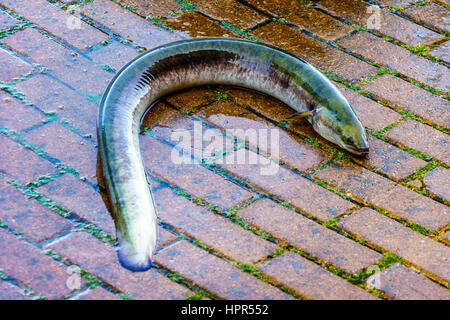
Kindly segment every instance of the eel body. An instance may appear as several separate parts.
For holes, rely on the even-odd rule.
[[[104,94],[98,116],[98,141],[104,176],[116,225],[118,245],[117,249],[120,262],[124,267],[137,271],[148,269],[151,265],[152,254],[156,243],[156,210],[146,177],[139,148],[139,134],[141,119],[153,102],[162,97],[177,90],[198,86],[216,84],[238,86],[255,90],[275,97],[306,117],[320,135],[353,153],[362,154],[369,150],[364,130],[356,115],[344,97],[320,72],[304,61],[276,48],[239,39],[207,38],[179,41],[156,48],[138,57],[125,66],[115,77]]]

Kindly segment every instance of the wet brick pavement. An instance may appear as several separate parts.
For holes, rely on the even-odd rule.
[[[450,232],[449,137],[450,118],[449,25],[449,1],[277,0],[52,0],[0,0],[0,299],[445,299],[449,299]],[[167,96],[145,116],[141,138],[141,149],[159,215],[159,240],[153,268],[136,274],[120,266],[116,256],[114,226],[97,158],[96,117],[101,96],[116,72],[135,56],[162,44],[181,39],[206,36],[243,38],[280,47],[316,66],[338,87],[354,107],[368,133],[371,149],[367,159],[357,158],[319,137],[304,119],[293,117],[293,110],[275,99],[249,91],[223,86],[195,88]],[[193,153],[196,161],[176,165],[172,160],[175,133],[193,133],[199,127],[223,143],[184,146],[184,151]],[[260,132],[277,132],[278,146],[250,139],[246,132],[231,129],[254,129]],[[240,156],[247,160],[243,165],[235,162]],[[272,175],[261,174],[271,168]]]

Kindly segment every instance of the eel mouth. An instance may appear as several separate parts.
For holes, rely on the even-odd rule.
[[[368,156],[369,152],[369,148],[365,148],[355,149],[347,147],[346,150],[347,150],[352,153],[360,156]]]

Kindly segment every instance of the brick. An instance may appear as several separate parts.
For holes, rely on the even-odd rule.
[[[182,149],[200,159],[206,159],[214,157],[218,154],[222,154],[226,150],[230,150],[234,148],[234,140],[230,137],[226,138],[224,134],[217,129],[206,127],[204,123],[196,119],[192,119],[164,103],[157,103],[146,115],[142,123],[142,128],[151,129],[154,134],[173,144],[177,144]],[[186,143],[177,136],[182,133],[187,135],[190,143]],[[197,133],[196,128],[200,128],[201,132]],[[201,137],[196,142],[196,137]],[[197,101],[194,97],[192,101]],[[190,107],[186,105],[186,109]],[[192,106],[196,105],[193,102]]]
[[[97,154],[97,150],[91,141],[84,139],[55,121],[47,124],[37,129],[32,130],[24,135],[26,139],[41,149],[43,149],[50,157],[55,158],[62,162],[62,163],[75,169],[91,181],[96,181]]]
[[[379,28],[374,28],[375,32],[386,35],[392,38],[412,46],[416,46],[422,44],[431,44],[442,39],[442,36],[439,34],[389,12],[379,9],[379,20],[380,24]],[[334,15],[341,17],[353,23],[372,29],[369,24],[369,18],[376,12],[367,9],[371,6],[367,3],[359,0],[345,0],[337,2],[330,0],[321,0],[316,3],[320,7]]]
[[[41,65],[47,68],[49,73],[66,83],[80,92],[86,94],[96,97],[104,91],[114,74],[104,70],[91,61],[84,57],[77,54],[42,34],[37,30],[33,28],[28,28],[22,31],[18,32],[3,39],[4,44],[21,54],[33,62]]]
[[[325,154],[319,149],[304,141],[292,134],[287,132],[250,112],[246,109],[236,105],[232,102],[228,101],[218,101],[200,110],[198,115],[208,121],[220,127],[226,132],[245,142],[261,151],[269,153],[273,158],[301,171],[304,171],[316,165],[325,159]]]
[[[247,263],[254,263],[268,256],[271,252],[275,251],[277,247],[263,239],[233,223],[225,218],[194,204],[182,196],[177,196],[171,189],[165,188],[158,190],[154,193],[158,216],[162,220],[182,232],[200,241],[210,247],[230,257],[234,260],[241,261]]]
[[[188,131],[193,133],[194,124],[194,120],[184,115],[180,112],[176,110],[172,107],[165,103],[156,103],[146,114],[142,122],[142,127],[147,129],[151,129],[153,133],[159,137],[161,137],[168,141],[172,141],[171,137],[174,132],[181,131]],[[195,101],[195,98],[192,99]]]
[[[410,4],[414,2],[414,0],[377,0],[373,2],[375,2],[379,4],[383,7],[394,7],[399,8],[397,7],[404,8],[410,6]]]
[[[423,57],[414,54],[406,49],[386,41],[367,32],[360,32],[355,35],[339,41],[339,45],[349,50],[366,58],[380,63],[399,72],[407,77],[412,78],[438,90],[445,91],[450,91],[450,74],[448,70],[445,66],[435,63]]]
[[[352,241],[337,233],[295,212],[275,203],[268,199],[263,199],[252,204],[238,211],[237,215],[242,218],[247,222],[269,233],[274,236],[295,246],[307,252],[320,260],[325,261],[351,274],[357,273],[365,267],[374,263],[382,258],[381,255]]]
[[[347,201],[325,189],[283,167],[273,168],[273,164],[268,164],[268,160],[246,149],[240,149],[227,155],[220,166],[231,172],[233,175],[238,176],[266,192],[271,194],[293,205],[303,212],[323,220],[331,219],[353,207],[352,203]],[[240,156],[244,158],[244,163],[236,163]],[[270,175],[264,175],[264,166],[269,173],[275,173]]]
[[[30,288],[37,293],[45,296],[50,299],[62,298],[72,291],[65,285],[70,275],[66,272],[66,268],[51,258],[29,244],[23,240],[21,240],[14,235],[5,230],[0,228],[0,242],[3,244],[0,247],[0,268],[4,273]]]
[[[449,141],[447,135],[433,128],[416,121],[408,120],[401,123],[397,126],[387,132],[385,136],[398,142],[410,148],[415,149],[425,154],[447,163],[450,163],[450,148],[448,147]]]
[[[326,40],[333,41],[346,35],[353,31],[353,28],[306,4],[293,0],[288,1],[278,0],[273,1],[269,0],[251,0],[247,1],[259,9],[268,12],[273,15],[280,18],[284,18],[289,22],[298,26]]]
[[[433,94],[399,78],[392,75],[386,74],[368,83],[362,85],[361,87],[369,92],[376,97],[387,101],[402,109],[406,110],[442,127],[450,127],[450,116],[448,112],[450,108],[450,102],[442,97]]]
[[[449,244],[450,242],[450,231],[448,231],[444,233],[442,237],[442,239],[446,240]]]
[[[31,71],[32,67],[21,60],[4,49],[0,48],[0,81],[5,82],[9,82],[17,79],[21,76]]]
[[[119,296],[101,287],[96,287],[93,289],[91,289],[79,295],[74,297],[72,300],[121,300]]]
[[[160,142],[154,138],[148,136],[141,138],[141,151],[144,161],[145,167],[153,174],[160,176],[186,190],[194,196],[198,196],[217,206],[222,210],[242,202],[250,198],[252,194],[229,181],[225,180],[221,177],[197,163],[175,163],[171,158],[172,149],[174,148]],[[182,158],[186,160],[191,158]]]
[[[194,111],[198,108],[205,105],[209,104],[215,100],[215,95],[209,90],[203,87],[198,87],[200,88],[196,88],[179,91],[166,97],[166,101],[178,108],[182,111],[186,113],[190,113]]]
[[[378,172],[380,172],[389,176],[396,180],[401,180],[428,164],[423,160],[413,156],[406,152],[390,144],[376,138],[372,136],[368,135],[368,140],[370,148],[369,153],[367,157],[360,157],[352,155],[352,158],[357,162]]]
[[[27,296],[26,296],[21,292],[22,290],[17,287],[16,286],[11,284],[6,281],[0,280],[0,300],[28,300],[31,298]]]
[[[430,192],[449,202],[450,202],[450,187],[448,183],[450,180],[450,170],[442,167],[438,167],[423,175],[425,185]]]
[[[68,123],[79,130],[84,134],[87,134],[92,137],[96,137],[96,123],[98,108],[95,104],[89,101],[74,91],[47,75],[42,74],[38,74],[27,80],[18,83],[14,86],[17,90],[25,94],[28,99],[37,107],[44,112],[57,114],[60,119]]]
[[[182,39],[180,35],[160,28],[154,25],[130,11],[111,1],[105,0],[97,0],[82,6],[81,13],[117,34],[128,40],[132,41],[134,45],[150,49],[169,42]]]
[[[183,240],[155,255],[155,261],[159,264],[166,266],[169,270],[180,274],[200,286],[224,299],[245,300],[271,300],[292,299],[281,291],[261,281],[247,273],[245,273],[231,264]]]
[[[147,0],[120,0],[116,2],[129,6],[135,9],[140,13],[146,16],[166,16],[172,11],[177,9],[181,6],[177,1],[173,0],[162,0],[154,1],[156,0],[151,1],[151,3]]]
[[[395,299],[402,300],[450,300],[450,292],[437,284],[434,283],[423,276],[399,264],[395,264],[380,273],[367,279],[367,282],[373,283],[376,288],[386,293]]]
[[[429,272],[446,281],[450,280],[450,269],[447,267],[450,260],[450,248],[419,233],[414,231],[391,219],[368,208],[364,208],[349,216],[338,224],[348,231],[388,251],[390,251]]]
[[[0,135],[0,143],[2,152],[0,152],[0,172],[2,172],[14,179],[23,184],[33,181],[39,177],[45,175],[55,173],[56,169],[51,163],[38,156],[37,154],[9,139],[4,135]]]
[[[0,127],[5,127],[9,129],[15,131],[21,131],[43,122],[47,119],[47,117],[32,107],[25,105],[18,100],[12,97],[3,91],[0,91]]]
[[[448,207],[442,204],[395,183],[381,176],[366,169],[348,163],[338,162],[314,173],[314,177],[323,180],[351,196],[373,204],[386,210],[395,216],[414,222],[431,231],[435,230],[449,222],[449,212]]]
[[[402,14],[414,20],[418,21],[434,28],[438,30],[443,32],[450,33],[450,25],[448,21],[448,9],[434,3],[428,3],[423,6],[412,6],[402,11]]]
[[[354,81],[367,76],[375,72],[376,68],[366,63],[333,47],[327,45],[302,33],[298,30],[279,23],[270,23],[252,31],[252,34],[267,43],[284,49],[297,56],[305,60],[315,66],[332,73],[349,81]]]
[[[277,122],[281,121],[294,114],[295,110],[278,100],[274,98],[264,94],[254,91],[250,90],[246,90],[242,88],[224,87],[217,88],[219,91],[227,93],[235,103],[243,107],[249,107],[257,111],[257,112],[270,119]]]
[[[394,111],[348,88],[338,83],[332,83],[338,88],[348,101],[351,106],[354,110],[364,126],[365,127],[371,130],[377,131],[382,129],[389,125],[398,121],[403,117]]]
[[[121,266],[118,260],[114,247],[102,242],[88,233],[84,232],[75,232],[70,236],[48,247],[70,262],[79,266],[103,281],[107,282],[111,286],[118,289],[136,299],[143,299],[147,300],[151,299],[166,300],[181,299],[191,294],[191,291],[172,281],[162,275],[153,268],[145,272],[133,272]]]
[[[317,171],[313,174],[315,178],[326,181],[329,184],[350,194],[351,196],[364,201],[376,201],[377,196],[386,193],[391,189],[395,187],[395,183],[379,175],[361,167],[352,164],[347,162],[333,162],[327,167]]]
[[[51,34],[78,49],[82,51],[102,41],[106,40],[108,36],[99,30],[92,27],[77,17],[61,9],[45,0],[35,0],[31,2],[26,0],[0,0],[0,4],[21,15],[35,24],[49,32]]]
[[[196,6],[197,10],[211,17],[216,20],[230,24],[235,27],[246,29],[254,26],[266,20],[267,18],[261,14],[242,4],[235,0],[191,0],[190,2]]]
[[[8,29],[9,28],[14,25],[18,24],[18,21],[5,12],[1,11],[3,12],[0,12],[0,30]]]
[[[390,192],[383,205],[379,205],[388,211],[393,213],[401,217],[405,217],[413,222],[415,222],[429,230],[435,230],[449,223],[450,221],[450,211],[449,207],[413,191],[405,187],[399,185],[390,191]]]
[[[260,270],[277,281],[292,289],[306,298],[320,300],[371,300],[377,298],[357,286],[352,285],[345,280],[324,269],[303,257],[292,252],[288,252],[262,266]]]
[[[158,226],[157,244],[157,248],[161,248],[177,240],[177,236],[174,234],[161,227]],[[154,197],[154,192],[153,195]]]
[[[422,186],[422,182],[418,179],[414,179],[416,180],[413,180],[409,182],[408,181],[408,185],[416,188],[421,188]]]
[[[178,30],[189,36],[194,38],[201,37],[232,37],[236,38],[240,37],[240,36],[223,27],[217,23],[203,15],[195,11],[186,11],[181,14],[174,17],[167,18],[165,21],[168,26],[176,30]]]
[[[140,54],[138,51],[131,47],[125,45],[119,42],[115,41],[108,45],[91,52],[88,54],[96,63],[109,66],[115,69],[115,71],[118,71],[129,62],[135,58]]]
[[[70,222],[50,210],[49,208],[45,207],[35,200],[28,198],[14,187],[0,180],[0,220],[10,228],[22,233],[28,238],[36,242],[40,242],[51,238],[58,234],[68,231],[72,226]]]
[[[113,221],[107,210],[100,194],[87,184],[69,174],[66,174],[38,188],[37,191],[73,213],[80,218],[96,225],[109,234],[115,234],[115,229]]]
[[[430,54],[448,63],[450,63],[450,41],[448,41],[436,47],[429,51],[427,52]]]

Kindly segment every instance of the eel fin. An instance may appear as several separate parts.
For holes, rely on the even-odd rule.
[[[292,115],[286,118],[286,119],[299,118],[306,118],[312,116],[313,112],[312,111],[308,111],[306,112],[299,112],[295,113]]]

